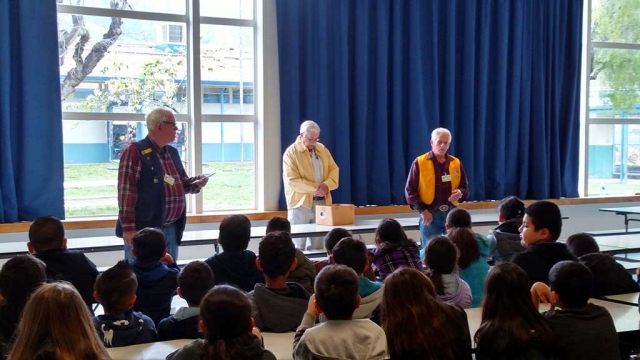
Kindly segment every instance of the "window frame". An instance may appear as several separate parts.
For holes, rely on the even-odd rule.
[[[589,149],[590,125],[633,125],[640,124],[640,118],[591,117],[590,100],[590,90],[591,86],[590,69],[590,55],[593,50],[598,49],[611,49],[640,51],[640,43],[593,41],[591,37],[592,27],[593,0],[586,0],[583,19],[584,24],[583,29],[583,40],[584,46],[582,63],[583,71],[583,90],[582,97],[584,106],[582,110],[583,114],[581,124],[582,122],[581,140],[582,148],[580,180],[582,197],[588,197],[592,196],[589,192]],[[616,194],[619,195],[627,195],[625,194]]]
[[[186,59],[187,65],[187,112],[175,115],[177,122],[187,122],[189,144],[187,148],[187,172],[192,175],[202,173],[202,124],[207,123],[223,123],[240,122],[253,124],[254,200],[251,208],[241,210],[256,210],[265,206],[258,203],[264,196],[259,193],[259,161],[262,157],[259,150],[259,103],[262,97],[262,90],[259,86],[258,75],[263,73],[260,68],[262,55],[258,54],[259,45],[258,14],[263,4],[258,2],[263,0],[253,0],[253,19],[220,18],[200,15],[200,0],[180,0],[185,2],[186,14],[172,14],[130,10],[122,10],[74,5],[57,4],[57,14],[74,14],[86,16],[117,17],[128,19],[163,22],[183,25],[186,39],[187,49]],[[251,28],[253,37],[253,103],[254,109],[253,114],[230,115],[226,114],[202,114],[202,105],[203,99],[200,50],[200,25],[221,25]],[[146,115],[139,113],[117,113],[66,111],[63,105],[62,120],[89,121],[117,121],[144,122]],[[241,209],[230,209],[204,212],[204,201],[202,193],[187,196],[187,210],[189,214],[204,214],[238,210]],[[83,215],[76,218],[93,216]]]

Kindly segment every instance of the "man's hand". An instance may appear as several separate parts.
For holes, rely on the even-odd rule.
[[[432,223],[433,219],[432,213],[428,211],[430,210],[424,210],[423,212],[422,210],[421,216],[423,223],[428,226]]]
[[[312,315],[316,316],[319,314],[316,307],[316,301],[315,294],[312,294],[310,298],[308,303],[308,307],[306,313]]]
[[[167,265],[171,266],[175,264],[175,261],[172,256],[168,253],[167,252],[161,260],[162,261],[166,263]]]
[[[448,201],[452,203],[458,201],[463,195],[461,190],[459,189],[454,190],[451,195],[448,199]]]
[[[549,287],[545,284],[541,282],[535,282],[530,290],[531,294],[532,300],[536,309],[540,303],[551,304],[551,310],[554,310],[555,300],[552,295]]]
[[[328,186],[324,183],[319,183],[317,188],[316,191],[316,195],[319,196],[323,197],[327,195],[329,191]]]
[[[126,244],[133,247],[132,240],[136,233],[135,231],[131,231],[129,232],[124,232],[123,235],[123,239],[125,243]]]
[[[209,178],[204,175],[198,175],[194,178],[197,179],[192,183],[195,184],[199,188],[203,188],[208,182]]]

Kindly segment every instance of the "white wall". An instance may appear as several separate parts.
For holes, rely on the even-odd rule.
[[[78,143],[82,144],[101,143],[107,143],[108,138],[106,121],[85,121],[63,120],[63,143],[67,144]]]

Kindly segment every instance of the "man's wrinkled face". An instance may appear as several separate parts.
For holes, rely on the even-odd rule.
[[[436,138],[431,140],[430,143],[431,144],[433,153],[437,156],[444,156],[448,150],[450,143],[450,138],[448,134],[444,132],[441,132],[437,134]]]
[[[315,146],[319,140],[320,133],[316,131],[312,130],[308,130],[307,132],[300,134],[303,143],[307,149],[311,150],[315,148]]]

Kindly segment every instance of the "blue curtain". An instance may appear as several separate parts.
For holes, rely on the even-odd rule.
[[[59,74],[56,0],[6,0],[0,2],[0,223],[28,221],[42,215],[53,215],[60,218],[64,218],[63,187],[63,160],[62,127]]]
[[[579,108],[583,0],[339,0],[277,0],[277,17],[281,107],[281,132],[283,149],[295,140],[301,121],[313,118],[321,127],[321,141],[330,149],[340,168],[340,188],[334,192],[335,201],[360,205],[403,204],[405,182],[411,162],[419,155],[428,151],[431,130],[441,126],[450,129],[453,135],[450,153],[462,159],[468,177],[473,200],[500,199],[508,195],[534,199],[578,196]]]

